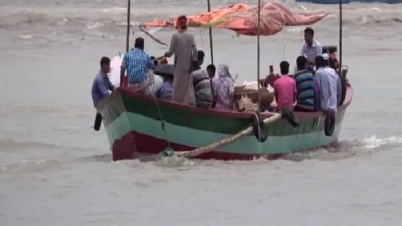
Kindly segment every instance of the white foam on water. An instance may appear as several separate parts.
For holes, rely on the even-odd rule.
[[[402,144],[402,137],[392,136],[393,137],[381,138],[377,138],[377,136],[371,136],[373,137],[365,138],[364,141],[366,143],[365,147],[369,149],[373,149],[378,148],[384,146],[391,146],[398,145]]]

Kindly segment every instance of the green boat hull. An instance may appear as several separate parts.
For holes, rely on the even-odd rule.
[[[251,113],[232,112],[211,110],[177,104],[144,96],[130,91],[124,88],[119,88],[103,101],[97,109],[102,113],[104,123],[114,160],[118,160],[131,158],[137,154],[146,153],[155,154],[163,151],[170,146],[176,151],[186,151],[196,148],[206,146],[222,139],[230,137],[250,126],[255,115]],[[334,133],[330,136],[326,136],[324,132],[324,125],[325,117],[321,112],[307,113],[294,113],[300,123],[298,127],[294,128],[284,119],[279,120],[267,126],[268,139],[260,144],[253,133],[234,142],[200,156],[199,158],[228,160],[235,159],[251,159],[261,156],[277,156],[283,154],[312,149],[337,143],[346,109],[350,105],[353,94],[352,88],[348,87],[344,104],[338,108]],[[270,117],[271,113],[262,113],[263,118]]]

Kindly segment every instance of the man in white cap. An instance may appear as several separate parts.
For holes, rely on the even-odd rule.
[[[306,57],[309,65],[315,65],[315,58],[318,56],[322,55],[323,50],[322,49],[322,45],[315,39],[314,38],[314,31],[312,28],[308,27],[304,30],[304,39],[305,41],[302,46],[300,54],[301,55]]]

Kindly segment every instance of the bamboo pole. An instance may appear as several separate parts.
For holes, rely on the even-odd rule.
[[[212,33],[212,29],[213,28],[209,27],[209,40],[210,48],[211,60],[211,64],[214,64],[213,51],[213,44]],[[209,12],[211,11],[211,7],[210,0],[207,0],[208,13]]]
[[[127,23],[126,40],[126,54],[129,50],[129,46],[130,30],[130,22],[131,6],[131,0],[127,0]],[[120,75],[120,87],[124,86],[123,85],[124,76],[122,75]]]
[[[342,72],[342,46],[343,28],[343,21],[342,4],[342,0],[339,0],[339,63],[340,67],[339,70],[341,74]]]
[[[128,1],[127,10],[127,25],[126,42],[126,52],[130,51],[129,50],[129,45],[130,29],[130,23],[131,7],[131,0],[126,0]]]
[[[258,0],[258,4],[257,27],[257,72],[258,92],[258,110],[261,111],[261,104],[260,85],[260,47],[260,38],[261,14],[261,0]]]
[[[177,152],[173,152],[174,155],[181,157],[192,158],[215,150],[223,146],[230,144],[243,137],[253,132],[253,128],[254,127],[250,126],[249,127],[244,130],[243,130],[236,134],[231,137],[224,139],[203,147],[188,151]],[[280,119],[281,118],[281,114],[275,114],[270,117],[263,120],[264,125],[267,125],[272,123]]]

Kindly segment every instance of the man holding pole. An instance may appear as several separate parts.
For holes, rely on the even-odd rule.
[[[193,83],[193,78],[190,73],[198,67],[197,58],[197,50],[194,36],[187,32],[187,19],[185,15],[178,17],[176,25],[177,32],[173,34],[171,39],[169,51],[164,54],[165,57],[171,57],[174,53],[174,75],[173,86],[172,101],[183,104],[195,105],[195,99]]]

